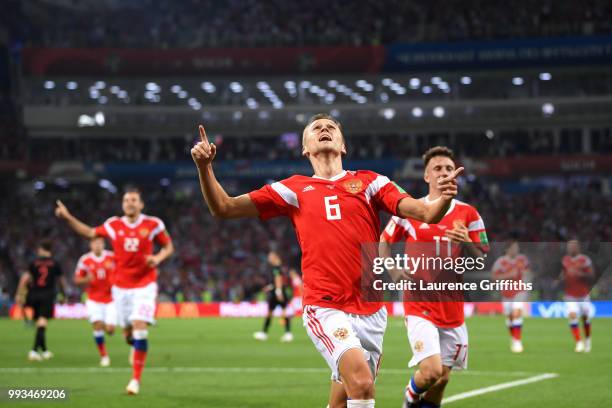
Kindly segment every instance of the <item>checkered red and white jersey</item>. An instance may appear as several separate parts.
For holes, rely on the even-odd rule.
[[[513,258],[507,255],[503,255],[496,260],[492,268],[493,277],[496,279],[502,274],[504,275],[509,274],[511,275],[504,277],[505,280],[520,281],[524,278],[526,273],[530,268],[528,259],[524,254],[519,254]],[[503,290],[501,293],[503,298],[508,299],[514,298],[520,291],[516,290]]]
[[[592,280],[594,276],[594,271],[591,259],[587,255],[581,254],[573,257],[566,254],[562,259],[562,266],[564,274],[565,285],[564,286],[565,295],[572,297],[584,297],[588,295],[591,289],[592,284]]]
[[[380,227],[379,210],[395,214],[400,200],[409,196],[387,178],[374,172],[361,171],[345,171],[330,179],[297,175],[263,187],[249,194],[263,220],[278,216],[287,216],[292,220],[302,252],[303,304],[332,308],[355,314],[373,314],[383,305],[379,302],[365,301],[361,289],[361,243],[378,243]],[[368,258],[373,257],[377,254],[368,254]]]
[[[111,289],[115,270],[115,257],[113,252],[105,250],[99,257],[92,252],[88,252],[80,257],[76,265],[75,275],[79,277],[84,277],[88,275],[92,276],[92,279],[85,290],[90,300],[102,303],[108,303],[112,301]]]
[[[102,236],[110,240],[115,254],[116,264],[116,274],[114,280],[115,285],[122,288],[136,288],[145,286],[157,280],[157,269],[147,266],[146,257],[154,253],[154,242],[162,246],[171,242],[162,219],[141,214],[134,223],[130,223],[126,217],[111,217],[102,225],[95,228],[96,236]]]
[[[455,223],[460,222],[467,226],[470,238],[484,252],[488,252],[488,241],[484,222],[475,208],[458,200],[453,200],[446,214],[438,224],[429,224],[410,219],[404,219],[397,217],[392,217],[383,233],[384,239],[390,243],[406,242],[406,252],[410,254],[410,242],[429,243],[448,241],[444,234],[446,229],[454,229]],[[463,301],[408,301],[406,292],[404,306],[405,314],[417,316],[430,320],[437,326],[449,328],[460,326],[464,321]],[[452,244],[452,256],[459,256],[461,252],[460,246]],[[426,280],[427,271],[415,271],[416,275]],[[461,275],[456,274],[456,279],[460,281]],[[422,252],[425,248],[421,246],[418,250]],[[427,297],[432,298],[436,294],[432,294]],[[423,202],[428,200],[424,197]],[[433,251],[433,244],[430,249]]]

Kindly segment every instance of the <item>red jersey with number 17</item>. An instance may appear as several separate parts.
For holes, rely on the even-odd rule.
[[[92,276],[92,279],[85,290],[90,300],[102,303],[109,303],[113,300],[111,293],[112,281],[115,269],[115,261],[114,254],[110,251],[105,250],[100,256],[96,256],[93,252],[89,252],[80,257],[74,274],[79,277],[85,277],[88,275]]]
[[[409,219],[403,219],[396,217],[392,217],[383,233],[384,238],[388,243],[406,242],[406,253],[410,254],[410,243],[438,243],[443,251],[445,247],[441,241],[448,243],[451,256],[456,257],[461,255],[461,248],[457,245],[451,244],[445,235],[445,231],[455,228],[455,224],[459,222],[467,227],[470,239],[480,249],[484,252],[488,252],[488,242],[484,222],[475,208],[458,200],[453,200],[446,214],[438,224],[429,224]],[[417,316],[427,319],[439,327],[449,328],[458,327],[464,323],[464,302],[443,300],[437,301],[408,301],[404,300],[405,314]],[[420,270],[415,272],[418,277],[422,279],[428,280],[428,271]],[[418,250],[431,250],[435,246],[424,245],[418,246]],[[436,293],[427,295],[427,299],[436,299]],[[461,280],[461,275],[456,275],[457,282]],[[440,296],[441,300],[448,296]],[[409,291],[404,294],[409,296]],[[425,197],[422,201],[428,201]],[[432,252],[429,256],[435,255]]]
[[[95,234],[110,239],[115,254],[116,264],[116,273],[113,284],[122,288],[136,288],[145,286],[157,280],[157,269],[146,264],[146,256],[153,254],[154,242],[163,247],[171,241],[162,221],[158,218],[141,214],[134,223],[130,223],[126,217],[111,217],[102,225],[95,228]]]
[[[382,302],[366,300],[361,286],[362,270],[362,244],[370,243],[374,245],[378,244],[380,225],[379,210],[395,214],[400,200],[409,196],[386,177],[370,171],[344,171],[331,179],[297,175],[249,193],[263,220],[278,216],[288,216],[293,223],[302,252],[303,292],[303,304],[332,308],[355,314],[373,314],[382,307]]]

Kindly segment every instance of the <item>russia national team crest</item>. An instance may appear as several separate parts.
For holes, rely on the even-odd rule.
[[[415,352],[419,353],[423,351],[424,349],[424,344],[422,340],[417,340],[414,346]]]
[[[347,339],[349,335],[349,332],[347,328],[338,328],[333,332],[333,336],[339,340],[339,341],[343,341]]]
[[[139,232],[140,236],[144,238],[144,237],[148,236],[149,232],[150,232],[149,229],[145,228],[141,228],[140,230],[139,228]]]
[[[347,181],[342,184],[346,191],[355,194],[359,193],[362,189],[363,187],[363,183],[361,180],[357,179],[353,179]]]

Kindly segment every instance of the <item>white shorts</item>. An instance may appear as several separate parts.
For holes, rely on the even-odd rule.
[[[119,326],[124,327],[128,326],[132,321],[137,320],[144,321],[151,324],[155,323],[154,319],[156,306],[157,292],[157,283],[153,282],[143,287],[137,288],[121,288],[114,286],[112,288],[112,294],[117,310]]]
[[[566,302],[566,308],[567,314],[573,313],[577,314],[578,317],[585,316],[590,320],[594,315],[594,311],[593,306],[590,300],[590,296],[580,297],[574,297],[565,295],[564,298],[564,302]]]
[[[443,365],[455,369],[467,369],[468,361],[468,333],[465,323],[458,327],[454,328],[444,328],[438,327],[428,320],[417,316],[410,315],[406,317],[406,324],[408,337],[413,354],[413,356],[409,363],[409,368],[418,365],[422,360],[433,355],[440,354]]]
[[[363,350],[366,360],[374,378],[376,378],[382,354],[383,338],[387,323],[387,312],[384,306],[372,315],[363,315],[351,314],[335,309],[306,305],[304,309],[303,320],[307,332],[317,349],[326,361],[332,372],[332,380],[340,382],[339,362],[344,352],[355,347]]]
[[[524,311],[524,304],[528,301],[529,297],[528,292],[519,292],[512,298],[502,298],[503,309],[506,316],[510,315],[514,310],[520,310]]]
[[[114,302],[104,303],[86,299],[86,308],[90,324],[91,323],[98,322],[102,322],[107,325],[111,325],[113,326],[117,325],[117,311]]]

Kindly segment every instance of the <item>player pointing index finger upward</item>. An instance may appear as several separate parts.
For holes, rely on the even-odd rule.
[[[380,223],[378,215],[379,209],[403,217],[410,217],[434,224],[444,216],[457,192],[456,177],[462,169],[457,170],[440,181],[441,197],[426,203],[412,198],[386,177],[371,171],[348,171],[343,169],[342,155],[347,153],[340,123],[328,114],[318,114],[310,119],[303,132],[303,154],[312,164],[314,176],[296,175],[237,197],[230,197],[215,178],[212,165],[217,147],[207,141],[204,127],[199,128],[202,140],[192,148],[191,153],[198,170],[202,193],[212,214],[221,218],[250,217],[258,216],[263,220],[278,216],[289,216],[294,226],[302,252],[304,325],[311,339],[332,370],[332,379],[341,382],[349,401],[330,401],[330,407],[374,407],[374,380],[382,352],[382,340],[386,325],[386,310],[380,302],[365,302],[361,295],[361,244],[378,242]]]

